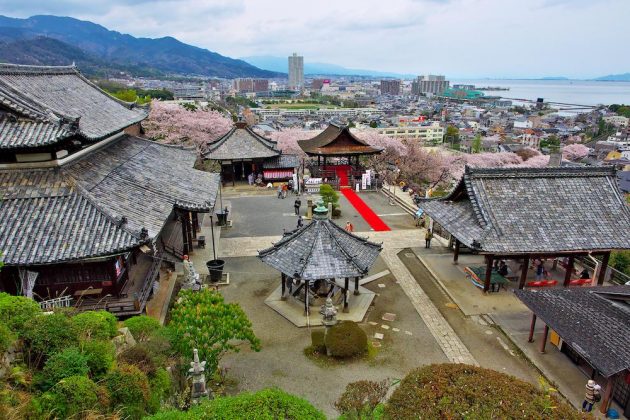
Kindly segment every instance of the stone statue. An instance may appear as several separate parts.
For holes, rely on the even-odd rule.
[[[205,373],[204,375],[206,361],[199,362],[198,349],[194,349],[193,352],[194,353],[193,362],[190,363],[191,367],[189,370],[190,377],[192,378],[191,401],[194,404],[198,404],[202,398],[206,398],[209,397],[209,392],[206,387]]]
[[[184,255],[183,260],[184,277],[184,281],[182,287],[184,289],[189,289],[198,290],[201,282],[200,276],[196,271],[193,264],[190,260],[188,255]]]
[[[322,305],[320,312],[322,315],[322,324],[328,328],[338,323],[337,316],[337,309],[333,304],[332,300],[329,296],[326,300],[325,305]]]

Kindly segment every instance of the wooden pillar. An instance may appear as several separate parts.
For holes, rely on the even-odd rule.
[[[317,161],[318,167],[321,166],[321,156],[318,155],[317,157]]]
[[[600,406],[600,412],[605,415],[610,407],[611,403],[612,390],[615,376],[610,376],[607,380],[603,390],[602,395]]]
[[[305,306],[304,313],[307,317],[310,313],[309,304],[309,298],[310,286],[308,281],[304,279],[305,302]]]
[[[549,329],[548,325],[545,324],[543,335],[540,347],[540,353],[545,353],[545,351],[548,335]]]
[[[281,300],[286,300],[285,292],[286,290],[286,276],[283,272],[281,275]]]
[[[188,211],[184,213],[185,222],[186,220],[188,238],[189,250],[190,254],[194,252],[193,247],[193,232],[191,216],[191,212]]]
[[[196,212],[193,212],[192,215],[193,235],[195,239],[197,236],[197,232],[201,231],[200,230],[199,220],[198,215]]]
[[[188,221],[186,220],[185,213],[180,213],[179,217],[180,219],[182,231],[183,250],[182,250],[185,255],[189,254],[192,248],[191,244],[188,240],[189,237],[187,232],[188,228]]]
[[[567,288],[570,284],[571,277],[573,272],[574,262],[574,257],[575,256],[571,255],[568,258],[568,262],[566,268],[565,276],[563,286]]]
[[[536,321],[537,317],[535,313],[532,313],[532,316],[530,326],[530,330],[528,340],[530,343],[534,341],[534,333]]]
[[[483,291],[486,292],[489,290],[490,286],[491,277],[492,273],[493,255],[487,255],[486,258],[486,270],[484,284]]]
[[[343,308],[343,312],[345,313],[349,312],[348,305],[348,299],[347,294],[349,287],[349,278],[347,277],[343,280],[345,281],[345,285],[343,293],[343,301],[344,299]]]
[[[519,289],[523,289],[525,285],[527,278],[530,257],[527,254],[523,259],[521,274],[519,284]]]
[[[455,244],[454,249],[453,260],[454,264],[457,264],[460,250],[460,242],[455,237]]]
[[[327,158],[325,155],[323,158],[323,164],[325,168],[327,163]]]
[[[233,161],[231,165],[232,167],[232,183],[234,187],[235,185],[235,166]]]
[[[355,277],[354,294],[355,295],[359,295],[359,277]]]
[[[610,251],[604,254],[603,253],[603,257],[598,277],[597,285],[603,285],[605,279],[609,261],[610,255]]]
[[[242,167],[241,180],[245,179],[245,174],[244,161],[241,161],[242,165]]]

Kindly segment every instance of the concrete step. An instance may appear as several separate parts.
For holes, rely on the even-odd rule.
[[[403,210],[412,215],[415,215],[418,209],[417,206],[413,206],[396,195],[395,197],[394,195],[394,202],[402,208]],[[391,199],[392,197],[392,193],[388,190],[386,188],[382,188],[381,191],[384,195]]]

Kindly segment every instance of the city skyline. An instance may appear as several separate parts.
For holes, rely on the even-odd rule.
[[[51,14],[88,20],[123,33],[152,38],[172,36],[184,42],[235,58],[254,55],[288,56],[292,51],[299,51],[306,61],[331,63],[351,68],[363,68],[377,71],[418,74],[430,71],[454,79],[487,77],[512,78],[563,76],[571,78],[588,78],[630,71],[630,57],[619,51],[619,43],[630,34],[624,20],[630,13],[630,3],[622,0],[533,0],[529,2],[490,0],[394,0],[385,7],[378,1],[347,1],[342,3],[324,0],[315,8],[307,2],[267,1],[142,0],[135,2],[124,0],[81,2],[74,0],[55,2],[3,0],[0,4],[0,14],[22,18],[39,14]]]

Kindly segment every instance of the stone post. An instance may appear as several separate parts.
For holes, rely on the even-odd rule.
[[[198,349],[193,350],[194,355],[193,362],[190,363],[191,367],[189,371],[190,376],[192,379],[191,400],[192,404],[198,404],[204,398],[208,398],[210,394],[206,387],[205,373],[204,375],[206,361],[199,362]]]
[[[337,310],[333,304],[332,300],[329,296],[326,300],[325,305],[322,305],[320,312],[322,315],[322,323],[325,327],[324,343],[325,342],[325,338],[330,328],[338,323],[337,317]],[[332,356],[331,355],[328,349],[326,349],[328,357]]]

